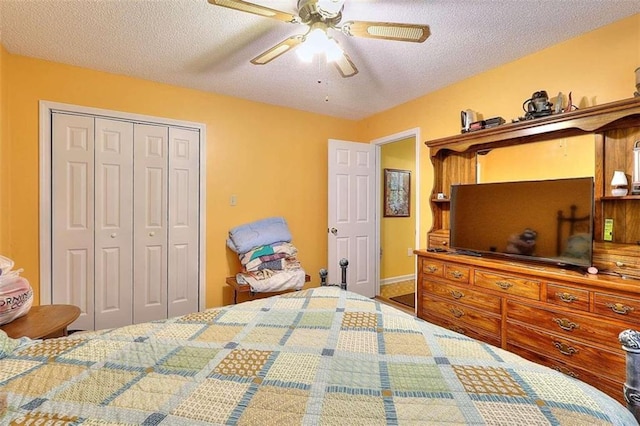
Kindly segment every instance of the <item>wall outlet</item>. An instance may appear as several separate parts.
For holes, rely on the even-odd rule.
[[[409,257],[413,256],[413,249],[411,248],[407,248],[407,256]]]
[[[231,205],[229,206],[236,206],[237,204],[237,195],[233,194],[235,195],[231,195],[229,204]]]

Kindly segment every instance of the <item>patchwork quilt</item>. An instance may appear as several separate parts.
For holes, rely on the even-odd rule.
[[[586,384],[502,350],[435,326],[375,301],[335,287],[320,287],[160,321],[42,341],[17,341],[5,345],[0,364],[0,424],[147,425],[206,425],[212,424],[273,425],[303,424],[314,425],[454,424],[491,425],[637,425],[631,414],[614,400]]]

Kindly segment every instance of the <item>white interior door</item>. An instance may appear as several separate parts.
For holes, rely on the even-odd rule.
[[[187,314],[198,310],[199,272],[198,252],[199,244],[199,133],[194,130],[170,127],[169,132],[169,210],[168,222],[169,226],[168,257],[168,313],[169,317]]]
[[[95,328],[100,329],[117,327],[132,324],[133,318],[132,305],[133,255],[133,139],[134,127],[132,122],[95,118],[95,294]]]
[[[376,290],[375,263],[375,228],[376,224],[375,191],[376,164],[375,159],[375,145],[335,140],[329,140],[328,177],[329,181],[328,186],[328,262],[329,282],[336,283],[340,281],[339,259],[348,258],[347,289],[368,297],[374,297]]]
[[[52,118],[52,234],[52,254],[51,271],[54,288],[52,296],[52,304],[72,304],[78,306],[82,312],[79,317],[68,329],[94,330],[94,222],[94,117],[60,114],[54,114]]]
[[[167,231],[168,145],[168,127],[151,125],[135,124],[134,129],[134,234],[133,238],[134,254],[134,280],[133,295],[134,323],[152,321],[167,317],[167,251],[168,235]]]

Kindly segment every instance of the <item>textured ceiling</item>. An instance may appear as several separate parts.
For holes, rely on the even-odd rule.
[[[0,0],[0,41],[9,53],[48,60],[318,113],[351,119],[360,119],[423,95],[463,79],[626,17],[640,12],[640,0],[464,0],[346,0],[342,21],[358,20],[429,24],[432,35],[422,44],[349,37],[336,31],[332,32],[361,72],[350,78],[341,78],[335,68],[318,63],[304,64],[291,51],[266,65],[251,65],[249,60],[290,36],[304,33],[307,26],[279,21],[208,4],[206,0]],[[259,4],[291,13],[296,13],[296,0],[254,0]]]

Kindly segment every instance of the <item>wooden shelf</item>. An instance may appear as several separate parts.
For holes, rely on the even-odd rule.
[[[572,136],[593,134],[595,149],[594,180],[595,184],[594,234],[598,241],[602,238],[605,218],[614,220],[615,228],[612,242],[620,244],[633,244],[640,239],[640,203],[633,202],[640,200],[640,195],[629,195],[622,197],[611,197],[609,183],[615,170],[624,170],[628,175],[633,161],[631,157],[636,142],[640,137],[640,97],[638,97],[573,111],[461,134],[424,142],[430,148],[430,159],[434,168],[434,180],[430,204],[433,214],[433,224],[430,235],[449,227],[451,208],[449,199],[436,199],[439,193],[449,194],[451,185],[458,184],[473,184],[477,182],[476,156],[483,152],[510,146],[546,141]],[[431,239],[439,244],[445,241],[443,236]]]
[[[600,197],[601,202],[602,201],[606,201],[627,200],[640,200],[640,195],[629,195],[625,196],[606,196]]]
[[[628,123],[617,123],[618,120],[631,120],[640,118],[640,98],[630,98],[624,100],[565,113],[555,114],[545,117],[513,123],[506,124],[489,129],[475,131],[425,142],[431,151],[431,156],[437,155],[440,150],[445,149],[459,152],[463,152],[473,148],[474,150],[489,149],[523,143],[525,138],[527,142],[583,134],[600,132],[611,128],[628,127]]]

